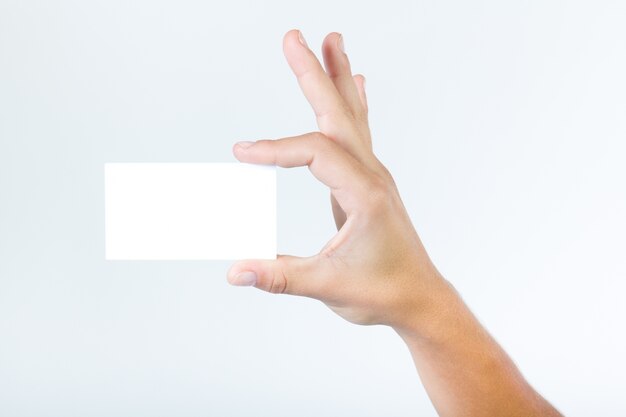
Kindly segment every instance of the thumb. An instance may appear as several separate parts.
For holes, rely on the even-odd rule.
[[[277,260],[243,260],[232,265],[227,274],[228,282],[233,285],[244,286],[252,286],[271,293],[298,295],[315,298],[320,292],[320,281],[322,277],[315,274],[319,261],[313,257],[298,257],[286,255],[278,255]]]

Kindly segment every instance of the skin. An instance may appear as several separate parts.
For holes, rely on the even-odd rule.
[[[362,325],[386,324],[393,328],[408,346],[420,377],[433,404],[440,416],[557,416],[561,415],[527,383],[512,361],[472,314],[452,285],[443,278],[431,261],[413,226],[390,173],[374,155],[368,121],[368,108],[363,75],[352,75],[349,59],[343,50],[343,39],[340,33],[328,33],[322,44],[323,66],[309,48],[298,30],[291,30],[283,37],[284,54],[316,116],[319,131],[280,139],[237,143],[233,148],[234,155],[241,162],[289,167],[308,166],[313,175],[330,189],[332,209],[338,232],[317,254],[309,257],[278,255],[276,260],[245,260],[235,263],[227,273],[228,281],[234,285],[251,285],[268,292],[304,296],[318,299],[347,321]]]

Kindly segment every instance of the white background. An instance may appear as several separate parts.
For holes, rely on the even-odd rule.
[[[0,1],[0,416],[323,416],[435,416],[416,374],[407,349],[390,328],[351,326],[317,301],[227,286],[225,276],[229,262],[104,262],[103,162],[229,162],[232,142],[295,135],[316,129],[313,115],[282,55],[282,35],[299,27],[317,53],[325,33],[341,31],[355,71],[366,74],[375,150],[394,175],[415,224],[433,260],[520,367],[531,383],[568,416],[624,416],[626,255],[626,146],[626,3],[622,1],[311,1]],[[327,191],[304,169],[278,171],[278,252],[311,255],[334,234]]]

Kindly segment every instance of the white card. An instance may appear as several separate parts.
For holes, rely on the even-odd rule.
[[[105,260],[184,260],[256,258],[276,259],[276,167],[236,163],[105,163]]]

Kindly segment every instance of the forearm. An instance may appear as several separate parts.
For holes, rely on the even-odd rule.
[[[558,412],[527,383],[511,359],[481,325],[464,303],[452,285],[442,278],[434,278],[428,288],[430,301],[409,317],[400,325],[394,327],[409,347],[418,372],[429,396],[440,416],[561,416]]]

